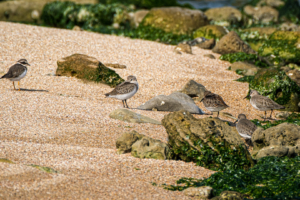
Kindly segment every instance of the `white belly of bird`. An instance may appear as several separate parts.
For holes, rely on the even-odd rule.
[[[224,107],[206,107],[206,109],[212,112],[216,112],[220,111],[224,109]]]
[[[25,70],[19,77],[8,79],[11,81],[19,81],[26,76],[27,70]]]
[[[126,100],[130,98],[136,93],[138,89],[136,87],[134,90],[128,93],[125,94],[111,95],[107,97],[114,98],[121,100]]]
[[[239,133],[243,138],[247,138],[251,139],[251,136],[247,134],[243,134]]]

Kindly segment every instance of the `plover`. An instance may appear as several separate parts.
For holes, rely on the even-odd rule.
[[[17,61],[17,63],[10,67],[8,72],[0,78],[0,79],[5,78],[6,78],[13,82],[14,90],[16,90],[14,83],[14,81],[18,81],[19,90],[20,92],[20,80],[26,76],[27,70],[27,65],[30,66],[26,59],[21,59]]]
[[[204,93],[204,97],[201,101],[204,105],[206,109],[212,112],[218,112],[217,118],[219,115],[219,111],[220,111],[229,107],[224,101],[221,96],[218,95],[210,92],[211,91],[205,91]]]
[[[269,98],[265,96],[260,95],[260,93],[255,90],[251,90],[250,93],[250,98],[251,96],[250,102],[253,107],[258,110],[263,111],[265,112],[265,115],[264,122],[266,118],[266,110],[267,111],[271,110],[270,119],[271,119],[272,114],[273,110],[280,109],[284,109],[285,107],[281,105],[278,104]],[[248,96],[244,97],[247,98]]]
[[[244,114],[240,114],[239,113],[238,118],[234,123],[239,122],[236,125],[237,130],[239,134],[243,137],[250,146],[254,146],[253,145],[251,140],[253,132],[257,129],[257,127],[254,123],[247,119],[246,120],[246,116]]]
[[[110,98],[114,98],[122,100],[123,106],[129,108],[127,104],[127,99],[131,98],[134,94],[138,91],[139,87],[137,80],[135,76],[130,75],[130,76],[127,77],[127,80],[120,84],[115,87],[113,91],[110,92],[105,94],[106,97]]]

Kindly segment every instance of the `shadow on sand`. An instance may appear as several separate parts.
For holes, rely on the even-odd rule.
[[[33,92],[50,92],[48,90],[44,90],[32,89],[26,89],[20,88],[20,91]],[[17,90],[18,92],[18,89]]]

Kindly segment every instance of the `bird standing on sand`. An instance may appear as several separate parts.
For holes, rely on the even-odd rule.
[[[8,72],[0,78],[0,79],[5,78],[6,78],[13,82],[14,90],[16,90],[14,83],[14,81],[18,81],[19,90],[20,92],[20,80],[26,76],[27,70],[27,65],[30,66],[26,59],[21,59],[17,61],[17,63],[10,67]]]
[[[244,114],[240,114],[239,113],[238,118],[234,123],[239,122],[236,125],[237,130],[239,134],[243,137],[250,146],[254,146],[253,145],[251,140],[253,132],[257,129],[257,127],[254,123],[247,119],[246,120],[246,116]]]
[[[113,91],[110,92],[105,94],[106,97],[110,98],[114,98],[122,100],[123,106],[123,107],[127,108],[125,107],[129,108],[127,104],[127,99],[131,98],[134,94],[138,91],[139,87],[137,80],[135,76],[130,75],[130,76],[127,77],[127,80],[120,84],[115,87]]]
[[[260,95],[260,93],[255,90],[251,90],[250,93],[250,98],[251,96],[250,103],[255,109],[262,111],[265,111],[265,115],[264,122],[266,118],[266,111],[267,111],[271,110],[270,119],[271,119],[272,114],[273,110],[282,109],[286,108],[285,107],[276,103],[276,102],[265,96]],[[248,96],[244,97],[247,98]]]
[[[219,115],[219,111],[220,111],[229,107],[224,101],[221,96],[218,95],[210,92],[211,91],[205,91],[204,93],[204,97],[201,101],[204,105],[206,109],[212,112],[218,112],[217,118]]]

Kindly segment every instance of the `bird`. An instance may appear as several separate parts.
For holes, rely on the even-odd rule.
[[[219,111],[220,111],[229,107],[224,101],[221,96],[220,96],[209,91],[205,91],[204,94],[204,98],[199,102],[203,102],[204,105],[206,109],[212,112],[218,112],[217,118],[219,115]]]
[[[136,77],[132,75],[131,75],[127,77],[127,80],[118,85],[110,92],[105,94],[106,97],[110,98],[114,98],[122,100],[123,106],[125,108],[129,108],[127,103],[127,99],[128,99],[135,95],[136,92],[138,91],[139,87]]]
[[[245,117],[247,116],[243,114],[239,114],[238,117],[238,119],[233,123],[239,122],[236,125],[237,130],[239,134],[243,137],[250,146],[254,146],[253,145],[251,140],[253,132],[257,129],[257,126],[252,122]]]
[[[260,95],[260,93],[259,92],[255,90],[251,90],[250,93],[250,98],[251,96],[250,103],[254,108],[258,110],[263,111],[265,112],[265,115],[264,122],[266,118],[266,110],[267,111],[271,110],[270,118],[271,120],[273,110],[281,109],[285,109],[285,107],[281,105],[280,105],[274,101],[269,98],[265,96]],[[244,97],[247,98],[248,96]]]
[[[19,90],[20,92],[20,80],[26,76],[28,70],[26,66],[30,66],[30,65],[26,59],[22,59],[18,60],[16,64],[15,64],[10,67],[8,72],[0,78],[1,79],[6,78],[13,82],[14,90],[16,90],[14,83],[16,81],[18,81]]]

